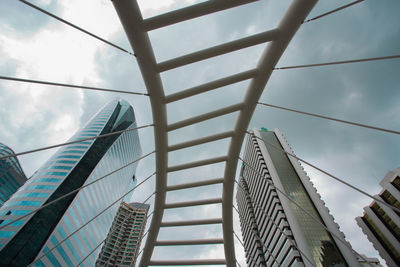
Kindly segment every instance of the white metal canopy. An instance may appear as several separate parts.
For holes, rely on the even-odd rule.
[[[255,0],[211,0],[150,18],[144,20],[136,0],[114,0],[113,2],[137,59],[150,99],[153,116],[156,154],[156,193],[153,217],[140,264],[141,267],[151,265],[204,265],[221,264],[234,267],[236,263],[234,246],[232,210],[234,183],[239,154],[249,123],[258,101],[275,66],[299,27],[318,0],[293,0],[276,29],[268,30],[258,34],[232,41],[162,62],[157,63],[148,34],[149,31],[220,11],[253,2]],[[165,95],[160,73],[169,70],[252,46],[269,42],[255,68],[220,79],[212,81],[169,95]],[[167,104],[228,85],[240,82],[245,80],[250,80],[244,99],[239,103],[224,107],[218,107],[213,111],[170,124],[167,123]],[[201,244],[224,244],[225,259],[151,260],[154,246],[195,245]],[[172,145],[168,143],[168,132],[228,114],[239,112],[235,124],[231,130]],[[186,163],[180,165],[170,166],[168,160],[168,153],[174,151],[227,138],[231,139],[229,147],[224,156]],[[157,240],[160,227],[171,227],[209,224],[222,224],[223,238],[202,239],[194,240]],[[171,186],[167,186],[167,174],[172,172],[221,162],[225,162],[224,177]],[[216,218],[182,221],[163,221],[164,210],[185,207],[214,204],[222,203],[222,218]],[[210,199],[173,203],[166,203],[166,192],[204,186],[213,184],[223,184],[222,195]]]

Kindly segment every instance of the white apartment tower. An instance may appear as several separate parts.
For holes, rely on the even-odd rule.
[[[148,204],[138,203],[131,203],[129,204],[122,202],[111,228],[96,262],[96,266],[135,266],[146,223],[149,206]]]
[[[261,131],[255,130],[248,136],[242,168],[236,196],[247,262],[249,266],[360,266],[352,250],[336,238],[340,237],[344,241],[344,236],[327,209],[313,185],[300,164],[294,157],[286,155],[282,150],[295,154],[279,130],[269,131],[262,129]],[[328,231],[323,228],[321,224],[327,227]],[[301,210],[295,203],[302,207]],[[307,214],[311,214],[313,218]]]
[[[364,215],[355,219],[373,245],[378,251],[380,255],[386,262],[389,267],[400,266],[400,213],[374,200],[370,205],[364,208]],[[388,172],[384,178],[380,183],[382,190],[379,194],[374,196],[376,198],[388,204],[400,209],[400,168],[396,168],[395,170]]]

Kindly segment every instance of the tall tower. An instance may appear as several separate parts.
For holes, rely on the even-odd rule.
[[[21,186],[25,183],[27,179],[21,167],[17,158],[15,157],[8,157],[10,158],[0,159],[0,207],[9,199],[11,195],[15,193],[18,189]],[[14,154],[13,150],[4,144],[0,143],[0,157],[8,156]]]
[[[370,205],[364,208],[364,216],[356,218],[357,223],[362,229],[379,253],[382,258],[386,261],[387,265],[391,267],[400,265],[400,213],[393,210],[380,203],[373,201]],[[383,188],[379,195],[375,195],[375,198],[387,203],[400,209],[400,168],[396,168],[395,170],[388,172],[380,184]]]
[[[319,223],[324,225],[337,236],[344,238],[338,227],[298,161],[294,158],[285,154],[279,148],[294,154],[284,137],[279,130],[270,131],[264,130],[254,130],[254,135],[249,135],[246,146],[244,160],[240,174],[240,179],[236,198],[238,206],[239,214],[247,261],[250,266],[271,266],[275,263],[279,266],[360,266],[352,251],[322,227]],[[307,214],[296,206],[292,201],[298,204],[320,222],[315,221]]]
[[[102,179],[39,211],[33,213],[0,230],[0,265],[26,266],[32,263],[36,266],[93,266],[97,255],[100,248],[96,249],[105,239],[119,206],[118,202],[110,208],[105,209],[120,198],[137,183],[134,178],[137,163],[125,166],[140,157],[141,151],[137,131],[132,130],[105,137],[85,141],[64,146],[51,157],[3,206],[0,210],[0,219],[6,222],[16,219],[84,185],[101,178]],[[69,141],[73,141],[137,127],[133,108],[125,101],[116,99],[106,105],[80,130]],[[122,167],[118,172],[112,172]],[[84,228],[78,229],[88,223]]]
[[[96,262],[96,266],[135,266],[140,246],[147,220],[147,216],[149,205],[141,203],[131,203],[129,204],[122,202],[120,207],[109,232],[100,254]]]

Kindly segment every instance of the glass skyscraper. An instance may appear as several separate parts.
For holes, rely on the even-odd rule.
[[[47,161],[3,206],[0,210],[0,219],[3,226],[9,222],[20,217],[71,191],[100,178],[106,176],[105,178],[71,195],[0,230],[0,265],[6,265],[25,266],[33,263],[34,266],[93,266],[100,249],[100,245],[106,237],[119,206],[120,201],[105,211],[110,204],[116,201],[136,185],[135,174],[137,162],[111,174],[115,170],[132,162],[140,157],[141,151],[137,131],[133,130],[117,134],[64,146]],[[137,128],[133,108],[125,101],[116,99],[106,105],[80,130],[69,141],[73,141],[127,129]],[[87,225],[75,233],[74,232],[87,222]],[[124,198],[129,200],[131,194]]]
[[[320,267],[331,266],[360,266],[351,249],[339,241],[335,236],[339,237],[344,241],[344,236],[339,230],[337,225],[301,166],[295,158],[287,156],[282,150],[295,154],[278,129],[274,131],[254,130],[254,135],[249,135],[246,146],[244,160],[245,162],[242,167],[237,194],[237,201],[247,261],[250,266],[316,266]],[[320,224],[326,226],[330,231],[326,231]],[[292,201],[296,202],[302,209],[295,205]],[[304,212],[305,209],[314,219]],[[330,232],[334,232],[334,236]]]
[[[21,167],[17,158],[15,157],[10,157],[8,158],[0,159],[0,207],[7,201],[14,192],[16,192],[19,187],[25,183],[27,179]],[[14,154],[13,150],[4,144],[0,143],[0,158]]]

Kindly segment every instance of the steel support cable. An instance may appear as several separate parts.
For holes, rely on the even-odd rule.
[[[73,141],[71,141],[55,145],[53,145],[37,149],[30,150],[22,152],[11,154],[6,156],[0,157],[0,161],[1,160],[9,158],[32,153],[46,150],[63,146],[78,143],[85,141],[92,140],[100,138],[102,138],[119,134],[126,132],[137,130],[145,128],[152,126],[154,126],[154,124],[150,124],[146,125],[130,129],[129,128],[127,129],[113,132],[92,137],[85,138]]]
[[[245,246],[238,236],[234,230],[233,233],[239,242],[242,246],[244,249]]]
[[[284,232],[279,226],[268,214],[258,203],[252,201],[254,200],[252,198],[249,194],[249,199],[252,205],[256,206],[267,218],[273,224],[274,224],[281,233],[281,234],[285,236],[289,241],[299,252],[312,266],[316,267],[315,263],[310,259],[308,257],[297,245],[294,239],[287,236]],[[244,188],[235,180],[235,182],[241,189],[241,190],[245,192]],[[241,216],[239,213],[238,209],[234,206],[233,206],[238,215]]]
[[[143,240],[142,239],[145,235],[145,234],[143,235],[142,236],[138,241],[134,252],[134,259],[137,259],[138,256],[137,251],[141,248],[137,246],[140,244],[139,243]],[[145,203],[147,200],[144,201],[135,209],[138,210],[143,207]],[[133,226],[132,226],[133,228],[136,223],[137,219],[138,216],[135,216],[135,218],[133,222]],[[146,214],[146,223],[147,221],[150,216]],[[146,234],[147,234],[148,231],[146,231]],[[146,213],[148,211],[147,209]],[[144,227],[143,230],[145,229]]]
[[[306,68],[322,66],[334,65],[351,63],[355,63],[371,61],[384,60],[391,59],[400,58],[400,55],[393,55],[389,56],[379,57],[370,58],[358,59],[341,61],[329,62],[312,64],[300,65],[291,66],[279,67],[273,68],[273,70],[282,70],[291,69]]]
[[[241,160],[245,165],[246,166],[255,173],[261,178],[267,181],[267,183],[271,185],[274,189],[278,191],[287,199],[291,202],[303,212],[309,216],[312,220],[316,222],[334,237],[338,240],[348,248],[350,249],[357,255],[362,259],[368,263],[371,267],[373,267],[367,260],[366,258],[353,249],[349,243],[341,237],[337,235],[330,230],[321,222],[311,214],[307,211],[299,204],[288,196],[284,191],[278,188],[270,181],[266,178],[260,173],[252,167],[240,157],[239,156],[239,160]]]
[[[270,104],[258,102],[258,104],[278,109],[289,111],[306,115],[315,117],[334,121],[352,125],[371,129],[395,134],[400,134],[400,131],[397,131],[389,129],[381,128],[369,125],[353,122],[339,119],[326,116],[307,112],[297,110],[285,107]]]
[[[254,203],[250,195],[249,197],[249,201],[250,199],[251,204],[255,205],[261,212],[267,216],[267,219],[271,221],[277,228],[281,233],[281,234],[285,236],[294,247],[298,250],[300,254],[304,256],[305,259],[315,267],[317,266],[307,257],[307,255],[300,250],[293,239],[289,238],[283,231],[272,219],[265,210],[256,203]],[[235,182],[241,189],[241,190],[245,192],[245,191],[241,185],[235,180]],[[239,216],[240,218],[241,216],[237,208],[233,205],[233,207]]]
[[[359,0],[352,2],[348,4],[342,6],[328,12],[324,13],[320,15],[304,21],[303,20],[302,24],[316,20],[320,18],[324,17],[333,13],[335,13],[344,9],[352,6],[359,3],[363,2],[365,0]]]
[[[234,230],[233,233],[236,238],[242,246],[244,249],[245,247],[243,243],[235,232]],[[251,262],[255,263],[257,267],[257,262],[252,258],[248,258],[250,261]],[[279,265],[277,266],[282,266],[276,261],[275,262]],[[237,262],[236,258],[235,261]]]
[[[137,95],[149,96],[149,94],[145,93],[132,92],[128,91],[111,89],[97,87],[85,86],[69,84],[54,82],[38,80],[20,78],[4,76],[0,76],[0,79],[5,80],[21,82],[32,83],[48,85],[60,86],[65,87],[81,89],[92,90],[107,92],[128,94]]]
[[[396,207],[385,202],[358,188],[326,171],[325,171],[318,167],[298,157],[292,153],[286,151],[281,148],[277,147],[274,145],[270,143],[265,141],[261,138],[258,137],[252,133],[248,131],[246,131],[247,133],[264,142],[265,144],[270,146],[281,152],[286,154],[298,160],[315,169],[330,177],[343,184],[370,198],[379,203],[393,210],[398,213],[400,213],[400,209],[396,208]]]
[[[153,151],[117,169],[97,179],[67,193],[63,195],[58,198],[53,200],[46,204],[38,208],[33,210],[28,213],[17,218],[2,226],[0,226],[0,230],[4,228],[17,221],[29,216],[30,215],[47,207],[65,198],[81,190],[82,189],[87,187],[123,169],[141,160],[154,153],[156,151]],[[138,187],[150,178],[152,176],[150,176],[143,181],[136,185],[134,188]],[[155,173],[151,174],[154,175]]]
[[[45,14],[65,24],[82,32],[101,41],[130,55],[136,56],[135,54],[123,48],[104,39],[84,29],[53,14],[29,2],[24,0],[18,0],[21,2]]]
[[[273,254],[272,251],[269,250],[268,245],[267,247],[265,243],[262,247],[266,249],[269,254],[275,262],[276,264],[277,262],[278,266],[281,266],[281,263],[278,262],[276,258]],[[243,218],[242,217],[234,205],[232,205],[235,210],[237,213],[239,217],[239,218]],[[249,228],[251,229],[253,233],[258,234],[254,232],[256,231],[251,227]],[[244,245],[241,241],[241,243],[244,249],[245,247]],[[238,238],[238,237],[234,231],[233,232],[237,238]],[[238,184],[236,180],[234,181],[237,185]]]
[[[141,242],[148,233],[149,232],[149,228],[145,233],[140,239],[140,244]],[[144,248],[142,248],[137,255],[136,260],[138,258],[141,253],[142,253]]]
[[[95,216],[77,229],[62,240],[53,247],[43,254],[38,258],[28,265],[29,266],[34,266],[32,265],[46,256],[64,242],[87,225],[113,206],[120,201],[126,196],[130,193],[134,191],[136,187],[134,187],[134,188],[130,190],[115,201],[112,203],[102,211]],[[145,202],[151,198],[155,193],[154,191],[144,202]],[[144,180],[145,181],[152,177],[155,173],[153,173]]]
[[[144,235],[141,237],[138,243],[141,243],[145,236],[149,233],[150,229],[148,228]],[[147,221],[154,213],[154,211],[150,213],[146,218]],[[142,252],[144,248],[142,248],[138,254],[137,257],[137,259]]]
[[[84,262],[85,262],[86,259],[100,247],[100,245],[104,243],[106,239],[105,239],[97,245],[87,256],[76,265],[76,267],[79,266]]]

